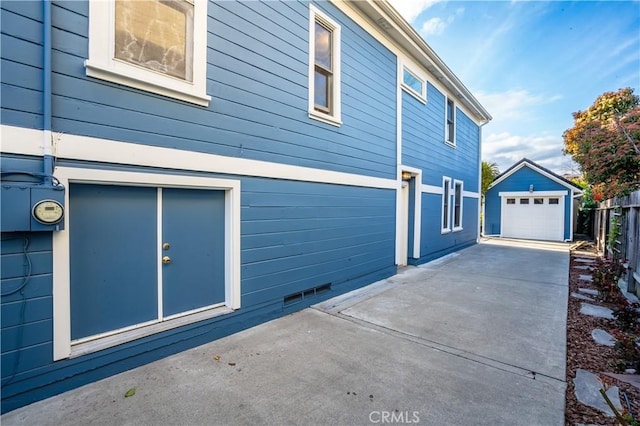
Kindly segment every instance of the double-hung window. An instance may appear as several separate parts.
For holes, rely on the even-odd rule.
[[[453,100],[447,97],[446,100],[445,125],[445,142],[450,145],[454,146],[456,145],[455,130],[455,119],[456,121],[455,112],[455,105]]]
[[[210,98],[206,93],[207,2],[192,0],[102,0],[89,2],[89,58],[85,63],[87,75],[205,106],[209,104]]]
[[[463,202],[463,182],[459,181],[454,181],[454,186],[453,225],[453,231],[462,230],[462,224]]]
[[[340,26],[315,7],[310,4],[309,51],[309,116],[335,125],[341,125],[340,80]]]
[[[447,177],[443,177],[442,198],[442,223],[441,232],[443,233],[450,232],[451,230],[450,215],[451,217],[451,192],[451,178]]]

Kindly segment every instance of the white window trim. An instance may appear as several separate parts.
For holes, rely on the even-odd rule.
[[[457,147],[457,126],[456,105],[456,101],[447,96],[444,96],[444,114],[445,136],[445,144],[451,147]],[[452,103],[453,127],[453,136],[452,141],[449,141],[449,130],[447,112],[448,102],[451,101]]]
[[[422,103],[425,104],[427,103],[427,97],[426,93],[427,87],[427,79],[421,75],[423,74],[417,72],[412,68],[404,64],[401,69],[402,75],[400,76],[401,86],[406,92],[415,98]],[[411,74],[411,75],[422,83],[422,88],[421,93],[419,93],[409,86],[404,83],[404,73],[405,71]]]
[[[309,23],[309,50],[308,73],[308,111],[309,117],[338,127],[342,124],[341,117],[341,31],[341,26],[313,5],[309,5],[310,14]],[[332,39],[333,69],[332,100],[332,115],[315,110],[314,100],[315,96],[315,24],[316,20],[320,20],[331,29],[333,35]]]
[[[463,231],[463,217],[464,195],[464,182],[459,180],[453,180],[453,206],[452,212],[453,210],[452,225],[452,231],[454,232]],[[456,185],[460,183],[460,211],[459,226],[455,226],[455,207]]]
[[[167,330],[229,313],[240,308],[241,297],[240,276],[240,180],[233,180],[202,177],[116,171],[69,167],[57,167],[55,177],[66,187],[71,183],[84,183],[137,186],[192,188],[225,190],[225,303],[188,312],[165,319],[139,324],[119,330],[72,342],[71,337],[70,298],[70,248],[69,235],[70,215],[68,209],[64,219],[66,229],[53,233],[53,359],[58,360],[83,355]],[[65,194],[65,205],[69,206],[69,190]]]
[[[443,176],[442,191],[441,218],[441,233],[443,234],[448,233],[452,231],[451,214],[451,200],[452,190],[451,185],[452,181],[451,177]],[[445,207],[445,195],[448,198],[446,215],[447,219],[447,228],[444,223]],[[445,187],[448,187],[448,194],[446,194]]]
[[[89,10],[89,59],[85,61],[86,72],[87,76],[101,79],[170,97],[203,106],[208,106],[211,99],[206,93],[207,21],[207,0],[194,0],[193,53],[193,83],[159,73],[119,60],[115,59],[114,48],[115,26],[115,2],[111,0],[90,1]]]

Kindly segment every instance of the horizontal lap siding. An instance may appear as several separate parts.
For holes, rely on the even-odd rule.
[[[449,146],[444,142],[444,108],[445,96],[432,85],[428,84],[427,103],[423,104],[406,92],[402,92],[402,111],[403,165],[422,169],[422,184],[442,187],[443,176],[462,181],[464,191],[478,192],[479,139],[480,135],[479,127],[459,109],[456,110],[456,148]],[[421,263],[438,257],[476,242],[477,236],[478,202],[477,198],[463,197],[463,230],[441,234],[442,218],[442,195],[424,193],[422,197],[420,258],[411,260],[414,263]],[[449,221],[453,221],[452,214]]]
[[[16,294],[2,298],[2,379],[15,377],[3,387],[3,412],[19,406],[232,333],[284,314],[283,297],[328,283],[332,283],[332,290],[321,297],[326,298],[395,274],[394,250],[395,244],[395,191],[324,184],[253,178],[241,178],[241,308],[233,313],[147,337],[78,358],[52,362],[52,329],[53,325],[51,233],[30,233],[29,252],[32,264],[32,276],[25,288],[26,308],[24,318],[21,314],[22,295]],[[2,292],[21,284],[26,270],[21,239],[2,242]],[[14,157],[3,157],[2,167],[36,168],[41,164],[37,160]],[[138,169],[95,164],[83,164],[92,167],[133,171]],[[321,298],[308,299],[292,308],[299,309]],[[69,166],[77,163],[60,160],[59,166]],[[205,174],[210,177],[233,178],[227,175]],[[5,234],[2,239],[11,238],[15,234]],[[193,175],[182,170],[181,175]]]
[[[391,190],[382,190],[318,184],[251,179],[243,180],[242,209],[242,282],[243,304],[260,303],[327,283],[339,284],[360,276],[391,268],[394,264],[394,250],[395,192]]]
[[[441,234],[441,227],[442,212],[441,203],[441,195],[431,194],[422,194],[422,214],[421,218],[422,222],[421,257],[413,263],[422,263],[439,257],[476,243],[478,218],[478,199],[465,197],[463,204],[463,230]]]
[[[308,4],[304,2],[256,2],[210,2],[208,11],[207,93],[213,97],[209,107],[197,106],[85,76],[84,62],[88,53],[88,4],[84,2],[61,2],[53,5],[53,131],[159,146],[388,178],[395,178],[395,56],[333,6],[323,2],[317,5],[342,25],[342,126],[336,127],[308,118]],[[37,95],[19,101],[33,103],[32,109],[38,107]]]
[[[0,51],[2,58],[0,65],[0,73],[2,80],[0,91],[0,123],[10,125],[31,128],[42,129],[42,88],[43,84],[42,61],[42,3],[34,1],[1,1],[0,6]]]
[[[407,93],[403,91],[402,96],[403,106],[402,110],[403,164],[423,170],[422,182],[429,185],[442,186],[442,175],[464,181],[464,190],[478,192],[479,139],[480,135],[479,127],[459,109],[456,109],[456,148],[452,147],[444,143],[444,108],[445,96],[432,85],[427,83],[427,104],[423,104]]]
[[[500,192],[522,191],[527,192],[532,184],[535,191],[567,191],[567,195],[564,197],[565,209],[564,215],[565,225],[565,239],[570,238],[571,210],[571,206],[572,200],[567,187],[549,178],[526,166],[511,175],[488,191],[485,203],[485,226],[484,233],[491,235],[499,235],[501,232],[501,199],[499,195]],[[530,196],[535,197],[535,192]]]
[[[3,233],[0,245],[0,274],[2,293],[0,306],[2,321],[2,384],[9,382],[15,374],[36,369],[50,363],[52,336],[52,251],[51,233]]]

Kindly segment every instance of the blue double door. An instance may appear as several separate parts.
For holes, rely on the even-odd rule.
[[[199,310],[217,307],[225,302],[225,193],[220,190],[144,187],[86,184],[71,184],[69,190],[69,205],[71,336],[74,340],[163,321]]]

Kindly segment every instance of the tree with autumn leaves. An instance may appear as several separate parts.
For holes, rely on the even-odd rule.
[[[604,93],[586,110],[573,113],[574,126],[564,132],[564,153],[569,154],[580,167],[596,201],[626,195],[640,188],[640,97],[634,94],[630,87],[616,91]]]

